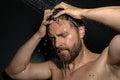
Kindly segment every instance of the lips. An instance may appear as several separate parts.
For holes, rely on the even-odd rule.
[[[59,54],[63,54],[67,52],[67,50],[61,50],[57,53]]]
[[[56,52],[59,53],[65,50],[63,49],[57,49]]]
[[[57,48],[56,51],[57,54],[66,53],[64,52],[69,51],[65,48]]]

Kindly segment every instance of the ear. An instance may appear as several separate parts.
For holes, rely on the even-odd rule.
[[[83,38],[85,34],[85,26],[80,26],[79,28],[79,32],[80,38]]]

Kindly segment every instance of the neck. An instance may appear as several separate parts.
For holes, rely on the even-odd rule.
[[[84,44],[82,44],[82,48],[79,54],[74,61],[69,64],[68,66],[69,70],[73,70],[73,71],[84,65],[89,62],[92,61],[91,54],[91,53],[86,47]]]

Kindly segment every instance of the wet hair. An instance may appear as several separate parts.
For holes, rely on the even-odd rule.
[[[76,19],[66,14],[62,14],[64,15],[60,15],[60,16],[56,18],[61,19],[67,20],[70,24],[72,26],[76,28],[80,27],[80,26],[84,25],[82,20]]]
[[[78,19],[76,19],[66,14],[63,14],[61,15],[55,19],[53,18],[50,20],[55,20],[59,19],[68,21],[71,27],[74,27],[75,30],[78,31],[78,28],[84,25],[83,21]],[[50,27],[51,26],[47,25],[47,31],[45,32],[49,33],[49,29]]]
[[[63,14],[56,18],[57,19],[63,19],[69,21],[70,25],[76,27],[77,28],[83,25],[83,21],[79,19],[76,19],[66,14]],[[61,11],[65,9],[59,8],[55,10],[54,10],[53,14],[49,16],[47,20],[50,20],[48,21],[53,20],[54,20],[54,16]]]

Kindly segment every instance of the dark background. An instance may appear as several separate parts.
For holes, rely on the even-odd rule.
[[[33,5],[32,3],[32,7],[21,0],[1,0],[0,5],[0,20],[1,18],[0,27],[0,77],[1,77],[0,79],[5,79],[2,74],[3,74],[5,68],[9,63],[15,54],[15,53],[20,46],[32,36],[39,27],[41,23],[41,21],[43,17],[43,10],[50,7],[51,8],[56,4],[62,0],[58,0],[52,1],[52,0],[48,2],[48,0],[43,0],[41,4],[40,2],[39,5],[35,3],[37,5]],[[85,43],[86,45],[91,51],[99,53],[107,46],[112,38],[117,32],[106,27],[105,25],[88,20],[86,20],[85,25],[86,23],[86,28]],[[120,5],[120,1],[118,0],[63,0],[63,2],[64,1],[75,6],[85,8],[94,8],[98,7],[109,6]],[[33,59],[35,61],[39,60],[38,56],[34,54]],[[34,0],[36,1],[38,0]],[[54,2],[55,4],[53,4]],[[9,80],[8,78],[7,80]],[[44,3],[46,4],[43,4]]]

